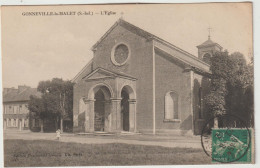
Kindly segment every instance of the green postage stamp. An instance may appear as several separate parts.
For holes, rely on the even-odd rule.
[[[247,163],[251,162],[252,155],[251,151],[252,151],[251,137],[252,133],[251,129],[243,128],[245,129],[233,128],[220,128],[216,129],[212,129],[212,161],[215,162],[220,162],[225,163],[232,162]]]

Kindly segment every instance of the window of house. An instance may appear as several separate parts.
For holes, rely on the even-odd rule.
[[[172,120],[177,119],[177,120],[179,119],[178,104],[178,94],[176,92],[171,91],[167,93],[166,92],[165,101],[165,119],[168,120]]]
[[[17,106],[14,106],[14,114],[17,114],[18,113],[17,108]]]
[[[14,119],[13,126],[16,127],[16,119]]]
[[[19,113],[22,113],[22,105],[19,105]]]
[[[12,106],[9,106],[9,113],[12,113]]]

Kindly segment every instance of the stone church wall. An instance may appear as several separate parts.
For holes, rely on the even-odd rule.
[[[120,26],[117,26],[113,31],[109,33],[107,37],[100,43],[95,52],[93,61],[94,63],[94,69],[98,67],[102,67],[106,69],[127,74],[137,78],[136,85],[137,89],[136,91],[137,103],[136,107],[137,115],[137,130],[148,129],[152,128],[152,82],[152,42],[145,39],[131,32]],[[126,64],[121,66],[117,66],[113,64],[111,60],[111,55],[112,49],[115,45],[123,43],[129,46],[130,52],[130,57]]]
[[[99,67],[112,71],[124,73],[133,77],[137,78],[136,85],[136,98],[137,102],[136,106],[137,116],[137,130],[140,131],[148,129],[152,129],[153,114],[152,113],[152,60],[153,52],[152,41],[147,41],[146,39],[139,36],[131,32],[120,26],[118,26],[104,38],[97,47],[96,51],[94,51],[94,55],[92,68],[94,70]],[[117,66],[112,63],[111,58],[111,53],[114,46],[121,43],[128,45],[130,51],[130,55],[129,59],[125,64],[121,66]],[[74,86],[74,105],[73,109],[75,114],[79,114],[79,101],[83,96],[87,94],[85,90],[84,82],[82,81]],[[84,130],[79,129],[78,131],[84,132]]]
[[[173,60],[170,56],[164,55],[160,53],[156,53],[155,62],[156,66],[155,67],[156,75],[155,73],[156,85],[156,128],[158,133],[161,130],[170,130],[168,131],[177,130],[181,130],[186,131],[192,129],[192,125],[191,102],[191,71],[184,71],[185,66],[179,64],[178,60]],[[172,91],[178,94],[178,104],[179,120],[173,121],[169,121],[165,120],[165,97],[167,92]]]
[[[194,82],[193,91],[193,116],[194,122],[193,120],[194,126],[194,134],[197,135],[201,134],[201,132],[206,121],[208,121],[208,119],[210,119],[209,109],[208,111],[205,101],[205,97],[210,91],[210,79],[199,74],[194,73],[193,84]]]

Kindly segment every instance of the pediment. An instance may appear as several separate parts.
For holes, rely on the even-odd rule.
[[[123,78],[131,80],[137,80],[137,79],[129,75],[118,72],[112,72],[112,71],[101,68],[98,68],[86,76],[81,79],[90,80],[95,80],[107,78],[117,78],[115,77]]]
[[[101,69],[99,69],[95,71],[85,77],[84,79],[89,80],[93,80],[107,78],[115,78],[115,75],[113,73],[107,72]]]

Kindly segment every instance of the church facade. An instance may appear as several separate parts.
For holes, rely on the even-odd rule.
[[[221,51],[223,47],[209,39],[198,47],[198,57],[195,56],[152,34],[145,31],[121,19],[119,19],[101,38],[92,48],[94,55],[92,59],[73,79],[74,84],[73,119],[73,132],[114,132],[112,133],[124,132],[157,133],[170,132],[181,134],[200,134],[202,128],[208,115],[203,100],[204,95],[208,93],[209,89],[210,75],[209,57],[216,51]]]

